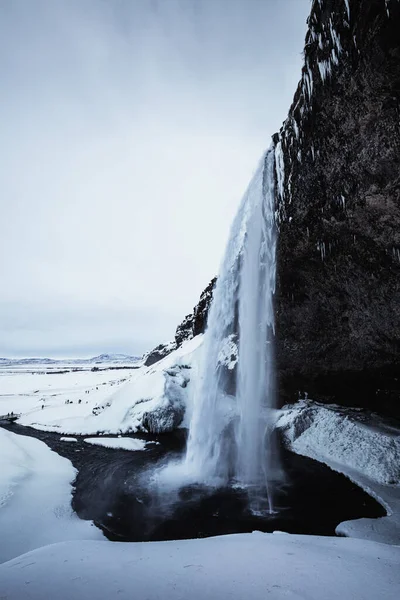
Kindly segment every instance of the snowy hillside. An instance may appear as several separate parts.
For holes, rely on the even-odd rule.
[[[115,370],[68,370],[64,372],[43,372],[41,365],[32,370],[32,365],[18,366],[17,370],[0,369],[0,416],[12,412],[21,415],[18,423],[44,430],[68,434],[94,435],[100,433],[124,433],[141,431],[158,432],[170,431],[182,424],[190,408],[189,386],[192,362],[203,340],[200,334],[152,366],[123,371]]]

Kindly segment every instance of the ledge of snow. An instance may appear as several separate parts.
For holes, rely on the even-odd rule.
[[[201,600],[218,599],[242,600],[247,597],[253,600],[279,599],[336,600],[352,599],[373,600],[397,600],[400,586],[400,547],[351,539],[313,536],[263,534],[256,532],[252,534],[231,535],[205,539],[159,542],[131,543],[103,542],[79,542],[57,544],[31,552],[0,566],[1,593],[9,600],[40,600],[47,598],[86,600],[90,598],[98,600],[144,598],[148,600],[179,599]]]
[[[122,449],[132,451],[138,451],[145,450],[147,445],[146,441],[138,439],[128,438],[85,438],[84,441],[85,442],[92,445],[96,445],[112,449]]]
[[[378,483],[394,485],[400,484],[400,429],[375,415],[372,415],[361,410],[341,408],[335,405],[326,405],[304,400],[294,405],[284,407],[276,425],[283,435],[285,442],[294,452],[318,459],[325,458],[360,472]]]

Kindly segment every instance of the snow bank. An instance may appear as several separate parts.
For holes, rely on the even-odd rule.
[[[342,523],[336,529],[337,534],[400,545],[400,430],[396,424],[363,410],[342,408],[336,405],[323,405],[315,402],[303,400],[294,405],[283,407],[275,425],[281,433],[286,446],[296,453],[313,458],[344,474],[382,504],[387,511],[387,516],[379,519],[359,519]]]
[[[292,406],[284,407],[281,415],[277,422],[277,427],[283,434],[285,441],[294,452],[318,459],[329,459],[355,470],[382,484],[400,484],[400,430],[393,425],[386,423],[376,415],[372,415],[361,410],[341,408],[335,405],[324,405],[304,400]]]
[[[96,445],[112,449],[123,449],[133,451],[140,451],[145,449],[148,444],[144,441],[139,439],[127,438],[85,438],[84,441],[89,444]]]
[[[33,438],[14,434],[0,428],[0,563],[35,548],[60,541],[78,539],[102,539],[102,533],[88,522],[80,520],[73,512],[71,506],[71,482],[75,479],[76,471],[68,460],[51,451],[43,442]]]
[[[231,535],[205,539],[150,543],[117,543],[73,542],[58,544],[32,552],[0,566],[1,593],[9,600],[41,600],[47,598],[85,600],[89,598],[129,600],[133,598],[180,600],[184,598],[194,600],[219,599],[242,600],[247,597],[253,600],[277,599],[340,600],[350,598],[366,600],[397,600],[400,583],[400,548],[352,539],[290,535],[255,534]]]
[[[155,433],[168,432],[178,427],[184,419],[186,407],[190,401],[188,392],[192,365],[201,344],[203,335],[199,335],[184,344],[166,357],[150,367],[142,367],[134,371],[124,383],[120,380],[107,385],[106,381],[92,389],[80,389],[78,396],[75,392],[73,404],[68,402],[71,393],[64,391],[62,402],[54,403],[24,413],[18,422],[23,425],[28,425],[44,431],[54,431],[67,435],[125,434],[141,431]],[[119,386],[116,392],[111,388],[115,385]]]

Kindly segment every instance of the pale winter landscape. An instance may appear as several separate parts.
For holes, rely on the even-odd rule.
[[[0,36],[9,57],[4,69],[8,140],[14,151],[3,155],[9,170],[0,181],[15,204],[3,206],[26,237],[3,236],[7,254],[0,303],[0,572],[0,599],[218,599],[397,600],[400,596],[400,151],[399,108],[400,70],[400,0],[236,0],[227,13],[225,0],[178,3],[89,3],[39,0],[1,8]],[[17,176],[28,144],[38,149],[25,163],[27,183]],[[41,101],[27,107],[14,90],[25,90]],[[17,122],[26,117],[24,136],[17,138]]]

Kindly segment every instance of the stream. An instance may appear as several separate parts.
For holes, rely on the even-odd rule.
[[[62,441],[57,433],[44,432],[16,424],[9,424],[2,427],[17,434],[32,436],[46,443],[50,449],[70,460],[78,472],[73,487],[72,506],[80,518],[90,520],[112,541],[147,541],[194,538],[253,531],[271,532],[276,530],[292,533],[319,535],[335,535],[335,528],[342,521],[366,517],[380,517],[386,514],[384,508],[360,488],[344,476],[316,461],[282,449],[281,456],[285,472],[285,481],[276,493],[277,514],[258,516],[249,512],[245,490],[233,487],[214,489],[191,485],[183,488],[171,495],[157,494],[151,482],[155,470],[183,455],[186,444],[186,430],[179,430],[173,434],[129,436],[149,442],[144,451],[112,449],[86,443],[83,437],[75,436],[76,442]]]

